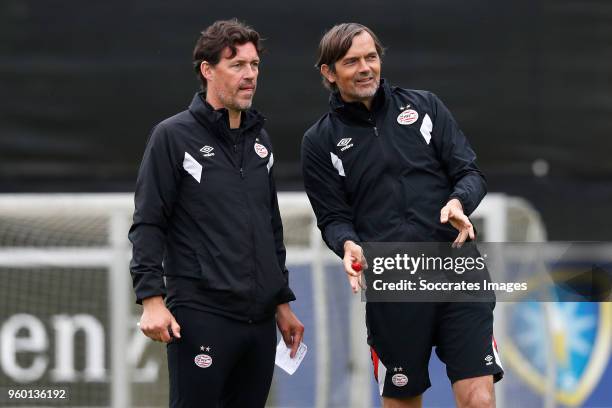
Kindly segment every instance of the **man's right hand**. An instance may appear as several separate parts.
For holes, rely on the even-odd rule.
[[[357,293],[360,288],[366,289],[365,288],[362,282],[362,276],[361,271],[356,271],[352,266],[353,263],[360,263],[363,269],[367,268],[367,264],[361,247],[352,241],[349,240],[344,243],[344,251],[343,264],[353,293]]]
[[[166,307],[161,295],[147,298],[142,301],[143,307],[143,313],[140,322],[140,329],[145,335],[153,340],[168,343],[173,340],[168,330],[172,330],[172,337],[180,338],[180,327],[173,315]]]

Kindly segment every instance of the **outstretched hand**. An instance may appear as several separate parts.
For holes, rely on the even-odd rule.
[[[441,209],[440,216],[440,222],[444,224],[449,223],[460,232],[452,245],[453,248],[460,248],[468,237],[472,240],[476,239],[473,226],[467,216],[464,214],[461,202],[457,199],[452,199]]]

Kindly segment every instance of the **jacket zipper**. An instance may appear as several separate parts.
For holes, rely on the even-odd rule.
[[[372,116],[369,116],[368,121],[373,127],[373,131],[375,136],[378,137],[379,135],[375,119],[374,120],[374,116],[370,115]]]
[[[248,323],[253,323],[254,318],[253,313],[256,303],[256,272],[256,265],[254,262],[251,267],[251,277],[250,275],[252,293],[251,302],[251,309],[248,315]],[[243,139],[243,150],[241,158],[239,171],[241,179],[244,180],[244,162],[247,155],[248,143],[245,131],[241,136]],[[249,218],[247,221],[251,238],[251,245],[252,259],[256,259],[255,246],[255,235],[253,226]],[[245,204],[247,207],[247,212],[250,212],[247,201],[248,201],[248,194],[245,189],[244,193],[245,199]]]

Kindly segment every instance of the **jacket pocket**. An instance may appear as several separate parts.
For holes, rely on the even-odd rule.
[[[228,291],[232,290],[231,279],[227,272],[223,270],[223,266],[218,262],[217,263],[206,247],[201,247],[197,254],[196,254],[198,262],[200,266],[200,274],[202,283],[205,289],[223,290]]]

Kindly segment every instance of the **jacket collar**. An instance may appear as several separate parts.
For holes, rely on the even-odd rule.
[[[362,102],[345,102],[338,91],[331,92],[329,104],[332,110],[342,116],[351,119],[364,120],[368,121],[372,114],[380,111],[385,108],[391,95],[391,91],[390,87],[385,79],[381,78],[379,87],[374,97],[372,104],[372,109],[370,112]]]
[[[216,128],[222,126],[229,130],[229,121],[228,110],[225,108],[215,110],[205,99],[205,91],[200,91],[195,94],[188,110],[197,120],[205,125],[212,126]],[[249,109],[242,112],[240,129],[247,130],[255,126],[263,126],[266,118],[254,109]]]

